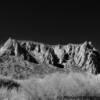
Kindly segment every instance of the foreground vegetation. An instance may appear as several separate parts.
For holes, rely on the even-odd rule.
[[[23,80],[18,80],[8,77],[10,78],[4,77],[0,77],[0,100],[99,100],[100,98],[100,75],[95,76],[91,74],[83,73],[75,73],[65,74],[56,72],[56,73],[51,74],[46,76],[42,78],[38,78],[34,77],[34,76],[29,79]]]

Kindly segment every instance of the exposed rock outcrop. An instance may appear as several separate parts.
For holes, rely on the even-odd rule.
[[[100,55],[97,49],[93,46],[91,42],[85,42],[82,44],[71,44],[71,43],[64,45],[48,45],[41,43],[34,42],[30,41],[22,41],[9,38],[0,49],[0,58],[2,62],[3,60],[3,58],[6,54],[7,58],[9,56],[18,58],[22,57],[24,61],[28,61],[27,62],[36,64],[40,65],[45,63],[46,64],[53,67],[64,69],[66,71],[82,71],[89,72],[95,74],[100,73],[100,67],[99,69],[100,63]],[[5,59],[4,62],[6,61]]]

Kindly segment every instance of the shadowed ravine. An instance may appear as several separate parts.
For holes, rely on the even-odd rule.
[[[91,42],[86,42],[79,44],[54,45],[47,45],[42,43],[38,43],[30,41],[21,41],[9,38],[5,43],[1,45],[0,50],[0,100],[84,100],[99,100],[100,94],[100,67],[99,69],[100,63],[100,55],[98,50],[93,46]]]

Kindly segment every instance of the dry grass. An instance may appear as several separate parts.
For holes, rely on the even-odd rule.
[[[0,88],[0,100],[99,100],[100,92],[100,75],[95,76],[95,75],[84,73],[69,73],[71,74],[59,73],[58,72],[53,74],[45,76],[43,79],[34,77],[28,80],[17,80],[17,83],[21,85],[17,89],[13,87],[13,88],[8,90],[7,87],[4,86]],[[8,98],[9,99],[4,99],[4,98]]]

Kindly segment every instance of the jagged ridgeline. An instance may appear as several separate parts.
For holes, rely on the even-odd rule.
[[[63,45],[48,45],[46,44],[29,41],[25,41],[17,40],[9,38],[0,48],[0,74],[4,76],[10,76],[8,77],[18,78],[22,79],[27,78],[33,75],[42,75],[55,72],[58,71],[69,73],[70,72],[86,72],[94,74],[96,74],[100,73],[100,67],[99,69],[100,63],[100,55],[97,49],[93,46],[91,42],[86,42],[79,44],[71,44],[71,43]]]

